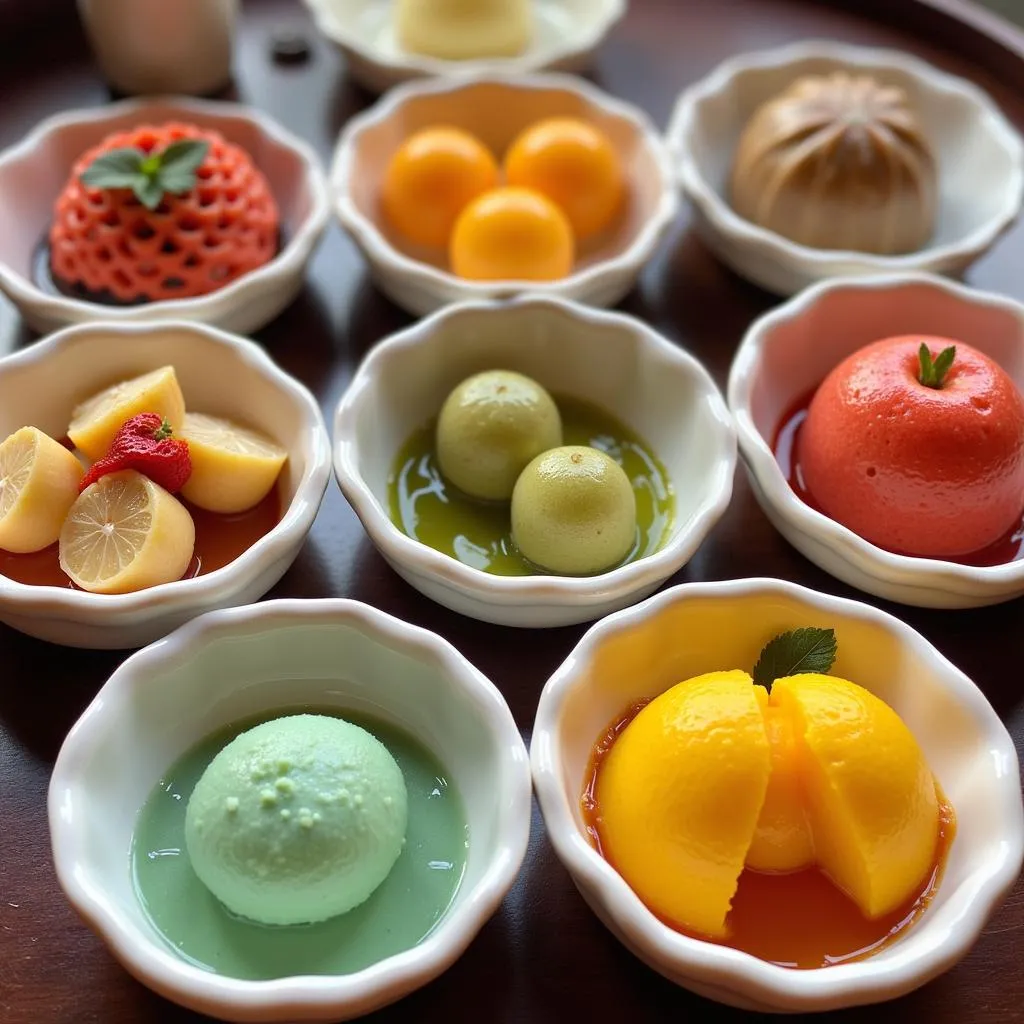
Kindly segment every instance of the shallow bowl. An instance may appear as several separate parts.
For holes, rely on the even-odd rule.
[[[366,258],[376,283],[393,301],[415,315],[424,315],[455,301],[508,297],[525,291],[580,301],[599,306],[615,305],[631,288],[675,217],[678,202],[668,155],[653,124],[642,111],[613,98],[583,80],[563,75],[510,76],[492,74],[443,79],[422,79],[397,88],[346,125],[336,149],[331,174],[335,213]],[[489,147],[499,161],[518,133],[537,120],[557,116],[576,117],[592,123],[606,133],[619,155],[626,173],[629,201],[609,232],[579,250],[572,274],[555,282],[483,282],[466,280],[448,272],[446,251],[413,247],[399,239],[385,222],[380,206],[381,185],[389,160],[411,133],[430,126],[449,125],[467,130]]]
[[[516,57],[458,61],[433,58],[407,52],[399,46],[392,23],[394,5],[392,0],[305,0],[321,33],[337,45],[345,56],[348,73],[367,90],[379,93],[410,79],[428,76],[448,76],[490,70],[521,74],[552,70],[578,72],[584,70],[603,40],[625,13],[628,0],[537,0],[532,4],[534,13],[534,34],[527,51]]]
[[[809,41],[731,58],[680,96],[667,135],[680,186],[694,207],[697,230],[717,256],[738,273],[770,291],[788,296],[811,284],[830,277],[913,271],[958,275],[982,255],[1018,217],[1024,195],[1024,142],[990,97],[970,82],[947,74],[910,55],[892,50],[858,47],[824,41]],[[734,212],[726,196],[733,158],[743,128],[757,108],[801,76],[836,70],[866,73],[906,90],[935,152],[939,171],[939,199],[936,229],[932,240],[918,252],[891,256],[809,248],[754,224]]]
[[[205,615],[127,660],[112,676],[70,732],[57,759],[49,789],[49,822],[57,876],[71,903],[131,974],[160,994],[195,1011],[231,1021],[340,1021],[359,1016],[399,999],[439,975],[461,955],[511,887],[525,853],[530,823],[530,779],[526,750],[506,703],[493,685],[443,639],[365,605],[343,600],[274,601]],[[177,957],[152,928],[134,890],[128,856],[137,813],[166,769],[192,746],[224,726],[256,715],[306,706],[362,712],[396,725],[414,736],[442,762],[459,791],[469,830],[466,870],[449,910],[418,946],[345,976],[299,976],[247,982],[214,974]]]
[[[755,495],[767,516],[788,541],[815,564],[849,584],[874,595],[905,604],[937,608],[979,607],[1024,595],[1024,559],[996,566],[969,566],[950,561],[893,554],[878,547],[806,504],[793,492],[770,448],[781,420],[846,357],[871,341],[906,334],[922,334],[961,339],[996,360],[1024,391],[1024,304],[924,274],[823,282],[754,322],[742,341],[731,367],[728,392],[730,407],[736,420],[740,449]]]
[[[282,515],[277,525],[231,563],[207,574],[121,595],[102,595],[66,588],[21,584],[0,574],[0,622],[50,642],[88,648],[128,648],[147,644],[204,611],[255,601],[278,582],[296,558],[317,514],[330,474],[330,448],[325,426],[315,398],[303,385],[285,373],[254,343],[201,324],[165,322],[156,324],[94,323],[68,328],[0,360],[0,440],[24,425],[33,425],[56,438],[64,438],[74,405],[105,387],[165,365],[174,365],[188,407],[259,427],[289,451],[289,458],[278,482]]]
[[[402,577],[432,600],[474,618],[510,626],[551,627],[591,620],[646,597],[689,560],[727,507],[731,495],[736,456],[734,431],[719,391],[701,364],[638,320],[557,300],[526,296],[508,303],[470,303],[449,308],[380,343],[364,361],[338,407],[334,423],[334,467],[339,484],[380,553]],[[615,415],[647,441],[662,462],[675,489],[676,514],[669,534],[658,552],[592,577],[541,576],[505,577],[478,570],[405,535],[389,516],[388,481],[397,453],[411,434],[435,418],[451,388],[473,373],[498,368],[523,372],[554,393],[584,399]]]
[[[327,225],[330,209],[326,179],[313,149],[264,114],[236,104],[170,97],[126,100],[96,108],[63,112],[40,123],[23,141],[0,153],[0,286],[35,332],[45,333],[70,324],[99,320],[121,323],[146,322],[169,318],[203,322],[242,334],[255,332],[291,304],[303,286],[305,269]],[[159,124],[169,121],[183,121],[220,132],[227,140],[244,148],[267,178],[281,214],[282,249],[271,261],[212,293],[198,297],[127,306],[97,303],[60,294],[53,285],[41,283],[36,272],[56,201],[78,157],[109,134],[146,123]]]
[[[925,984],[964,957],[1018,877],[1024,855],[1024,822],[1017,755],[1010,735],[980,690],[920,635],[892,616],[864,604],[826,595],[777,580],[750,580],[681,585],[593,626],[547,683],[540,698],[531,744],[531,762],[537,795],[553,847],[593,911],[630,950],[670,980],[705,997],[748,1010],[776,1012],[826,1011],[894,998]],[[866,959],[820,969],[796,970],[768,963],[749,954],[679,934],[657,919],[588,840],[579,802],[593,747],[610,723],[636,702],[658,695],[681,680],[716,669],[752,668],[763,645],[778,633],[802,626],[834,627],[840,646],[834,674],[858,682],[891,705],[911,729],[957,816],[957,830],[939,886],[923,915],[903,936]]]

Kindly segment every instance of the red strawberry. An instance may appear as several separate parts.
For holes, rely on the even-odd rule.
[[[179,491],[191,476],[192,466],[187,442],[171,438],[172,430],[169,422],[156,413],[144,413],[135,416],[124,423],[118,431],[106,455],[93,464],[81,481],[80,492],[104,475],[128,469],[139,471],[171,493]]]

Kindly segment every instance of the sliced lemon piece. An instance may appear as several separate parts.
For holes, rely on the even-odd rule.
[[[178,436],[188,442],[193,472],[180,493],[199,508],[223,514],[239,513],[257,505],[270,492],[288,456],[286,449],[264,435],[224,419],[197,413],[186,413]]]
[[[188,510],[171,494],[148,478],[132,469],[104,476],[83,491],[70,510],[59,538],[60,567],[78,587],[91,592],[110,594],[131,592],[181,579],[193,556],[195,534],[194,525]]]
[[[92,460],[102,458],[107,452],[116,433],[127,420],[140,413],[155,413],[169,421],[173,430],[179,432],[185,415],[185,403],[173,366],[166,366],[135,378],[115,384],[85,400],[74,409],[67,434],[75,446]]]
[[[84,473],[82,465],[72,452],[35,427],[23,427],[8,437],[0,446],[0,549],[15,553],[28,553],[41,550],[56,542],[68,512],[78,496],[78,489]]]

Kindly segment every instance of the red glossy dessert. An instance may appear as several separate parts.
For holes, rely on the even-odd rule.
[[[173,122],[162,126],[144,126],[109,136],[79,158],[56,205],[49,237],[51,272],[62,289],[76,288],[92,296],[123,303],[191,298],[213,292],[274,258],[279,240],[279,213],[267,180],[243,149],[226,141],[218,132]]]
[[[936,337],[906,336],[880,340],[854,353],[833,370],[814,394],[801,430],[800,458],[805,488],[824,513],[872,543],[889,550],[923,557],[954,558],[983,549],[999,540],[1019,522],[1024,504],[1024,400],[1012,379],[993,360],[967,345]]]

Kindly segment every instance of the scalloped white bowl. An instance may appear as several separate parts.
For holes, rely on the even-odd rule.
[[[1024,559],[1000,565],[975,567],[938,559],[910,557],[886,552],[800,500],[789,485],[770,447],[782,418],[844,358],[874,340],[906,334],[929,334],[963,340],[996,360],[1024,392],[1024,304],[928,275],[901,275],[825,282],[810,289],[754,322],[738,348],[730,371],[728,401],[736,422],[740,449],[756,498],[772,523],[792,545],[821,568],[852,586],[877,596],[910,605],[935,608],[966,608],[998,603],[1024,594]]]
[[[70,327],[0,360],[0,440],[24,425],[33,425],[56,438],[64,437],[74,405],[108,385],[169,364],[174,365],[188,408],[226,417],[261,428],[288,450],[289,457],[278,482],[283,516],[276,526],[230,564],[204,575],[121,595],[103,595],[65,588],[21,584],[0,574],[0,621],[30,635],[56,643],[86,648],[130,648],[149,643],[204,611],[255,601],[275,585],[294,561],[316,517],[330,476],[330,445],[318,403],[306,387],[279,368],[264,351],[252,342],[200,324],[168,321],[154,324],[86,324]]]
[[[133,99],[94,108],[63,112],[40,123],[24,140],[0,153],[0,286],[35,332],[45,333],[70,324],[100,320],[121,323],[174,319],[199,321],[242,334],[254,332],[274,318],[294,300],[303,286],[306,267],[331,217],[326,178],[314,150],[264,114],[237,104],[174,97]],[[69,297],[38,283],[33,272],[38,252],[47,235],[55,202],[77,158],[108,134],[147,122],[159,124],[171,120],[182,120],[216,130],[247,151],[266,176],[280,210],[284,247],[270,262],[208,295],[128,306],[101,304]]]
[[[395,302],[414,315],[425,315],[450,303],[475,299],[506,298],[526,291],[604,306],[615,305],[632,287],[676,216],[678,199],[668,154],[654,125],[641,110],[614,99],[583,80],[564,75],[515,76],[484,74],[444,79],[423,79],[399,86],[345,126],[335,152],[330,178],[337,217],[365,256],[377,286]],[[482,282],[466,280],[448,272],[446,251],[407,247],[384,222],[379,195],[387,164],[398,147],[415,131],[438,124],[453,125],[476,135],[500,159],[517,134],[536,120],[556,116],[577,117],[591,122],[607,134],[622,160],[630,196],[624,211],[608,234],[580,251],[572,274],[555,282]]]
[[[74,907],[133,976],[162,995],[196,1011],[234,1022],[349,1020],[397,1000],[445,971],[466,949],[512,885],[524,856],[529,835],[531,788],[527,752],[507,705],[497,689],[444,639],[366,605],[346,600],[274,601],[205,615],[130,658],[117,669],[68,735],[55,764],[47,799],[56,876]],[[166,769],[195,744],[225,725],[276,710],[289,711],[301,706],[363,712],[397,725],[417,738],[441,761],[459,793],[470,833],[465,873],[449,909],[420,945],[344,976],[298,976],[248,982],[211,973],[178,957],[153,929],[134,891],[128,856],[137,813]]]
[[[982,255],[1018,217],[1024,197],[1024,142],[990,97],[974,84],[942,72],[919,59],[895,50],[858,47],[826,41],[808,41],[731,58],[680,96],[666,133],[679,183],[694,209],[696,230],[716,255],[733,270],[769,291],[786,296],[828,277],[912,271],[958,275]],[[803,75],[827,73],[839,69],[852,69],[903,87],[918,109],[924,129],[935,150],[939,169],[939,205],[935,235],[928,245],[914,253],[892,256],[809,248],[756,225],[734,213],[727,197],[728,179],[740,134],[757,107]]]
[[[394,0],[304,0],[322,34],[338,46],[346,58],[348,73],[366,89],[378,93],[413,78],[457,75],[492,70],[517,74],[554,70],[579,73],[589,64],[597,48],[626,12],[627,0],[534,0],[534,34],[528,49],[520,56],[461,61],[438,59],[404,51],[398,44],[392,22]]]
[[[470,617],[503,625],[542,628],[589,621],[646,597],[688,562],[724,511],[731,497],[736,456],[735,435],[724,402],[708,372],[692,357],[636,319],[552,299],[526,296],[508,303],[469,303],[449,308],[379,343],[363,362],[338,407],[334,422],[334,466],[339,485],[380,553],[405,580],[432,600]],[[472,567],[407,536],[389,517],[388,481],[397,453],[413,432],[435,419],[450,389],[475,372],[498,368],[523,372],[553,392],[586,400],[616,416],[646,440],[665,467],[675,491],[675,520],[660,550],[595,577],[499,576]]]
[[[628,948],[671,981],[713,1000],[750,1010],[777,1012],[825,1011],[895,998],[931,980],[964,957],[1018,877],[1024,855],[1024,822],[1017,757],[1012,738],[980,690],[918,633],[895,618],[865,604],[833,597],[777,580],[753,579],[679,586],[606,619],[590,629],[542,690],[531,742],[531,763],[537,796],[553,847],[593,911]],[[715,669],[752,668],[764,643],[782,631],[802,626],[834,627],[840,645],[834,673],[863,685],[891,705],[910,727],[957,815],[957,830],[937,892],[919,920],[901,938],[862,961],[809,970],[792,970],[766,962],[749,954],[682,935],[660,922],[589,842],[580,810],[580,797],[594,744],[615,718],[636,701],[658,695],[681,680]]]

